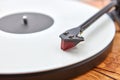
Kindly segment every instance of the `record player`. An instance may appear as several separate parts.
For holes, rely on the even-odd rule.
[[[120,15],[120,8],[119,4],[120,4],[119,0],[114,0],[104,8],[99,11],[99,10],[88,5],[84,4],[79,1],[75,0],[16,0],[2,0],[0,3],[0,59],[0,79],[3,80],[19,80],[17,79],[24,80],[66,80],[75,76],[82,74],[91,69],[103,61],[110,51],[112,46],[112,42],[114,38],[115,32],[115,28],[114,21],[117,21],[120,25],[119,13]],[[110,9],[114,7],[115,7],[111,12]]]

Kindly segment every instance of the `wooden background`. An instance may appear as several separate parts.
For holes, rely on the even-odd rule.
[[[79,76],[74,79],[71,80],[120,80],[120,27],[116,24],[118,23],[115,23],[117,31],[116,29],[116,32],[115,39],[114,39],[112,51],[111,52],[105,60],[104,62],[103,62],[92,70],[85,74],[81,76]],[[98,7],[96,8],[101,8],[103,7],[111,1],[108,0],[81,0],[84,2],[93,6]]]

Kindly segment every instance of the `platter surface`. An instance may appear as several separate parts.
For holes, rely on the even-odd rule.
[[[48,71],[65,67],[81,62],[97,54],[109,45],[112,41],[114,37],[115,33],[115,28],[114,23],[107,14],[104,15],[87,29],[81,36],[85,37],[85,41],[79,44],[75,47],[69,50],[65,51],[61,50],[60,45],[61,41],[59,37],[59,35],[65,31],[65,30],[76,27],[83,23],[86,20],[96,13],[99,10],[90,6],[84,4],[76,0],[16,0],[1,0],[0,3],[0,19],[5,16],[12,14],[24,12],[32,12],[41,13],[50,16],[54,20],[54,24],[49,28],[45,30],[39,32],[28,34],[17,34],[5,32],[1,30],[0,31],[0,74],[19,74],[32,73]]]

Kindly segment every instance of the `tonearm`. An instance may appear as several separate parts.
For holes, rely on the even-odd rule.
[[[70,29],[66,31],[60,35],[61,41],[61,48],[62,50],[66,50],[76,46],[79,42],[84,41],[84,37],[80,36],[77,36],[80,34],[84,32],[84,30],[85,30],[93,23],[103,15],[106,13],[109,13],[110,17],[117,22],[118,22],[118,23],[120,27],[120,0],[112,0],[108,5],[94,15],[86,21],[81,25],[77,27]],[[114,7],[114,8],[111,12],[110,10]]]

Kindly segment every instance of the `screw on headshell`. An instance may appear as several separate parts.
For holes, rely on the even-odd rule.
[[[71,40],[74,36],[75,35],[70,35],[69,37]]]
[[[70,34],[68,33],[70,32],[66,32],[62,34],[67,35]]]

